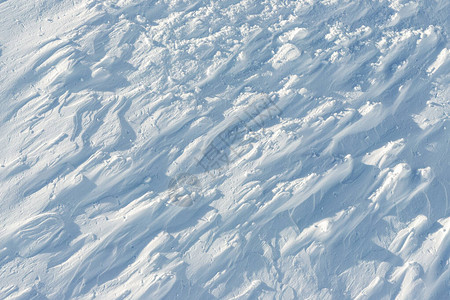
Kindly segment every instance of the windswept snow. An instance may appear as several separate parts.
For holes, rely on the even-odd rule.
[[[450,299],[450,42],[450,1],[444,0],[283,1],[279,0],[208,1],[168,0],[50,0],[44,1],[0,0],[0,252],[0,299]]]

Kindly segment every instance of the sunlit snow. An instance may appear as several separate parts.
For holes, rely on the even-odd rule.
[[[298,0],[196,0],[0,0],[0,299],[374,299],[450,299],[450,41],[450,0]]]

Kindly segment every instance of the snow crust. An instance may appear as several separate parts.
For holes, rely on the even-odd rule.
[[[449,29],[450,1],[444,0],[283,1],[279,0],[206,1],[168,0],[50,0],[44,1],[0,0],[0,299],[450,299],[450,122],[450,56]]]

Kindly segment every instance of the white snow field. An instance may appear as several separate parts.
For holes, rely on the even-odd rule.
[[[0,299],[360,299],[450,299],[450,0],[241,0],[0,0]]]

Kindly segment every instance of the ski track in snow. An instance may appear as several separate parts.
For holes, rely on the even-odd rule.
[[[450,59],[449,26],[450,4],[447,0],[280,1],[86,0],[38,1],[0,1],[0,141],[0,299],[450,299],[450,164]]]

